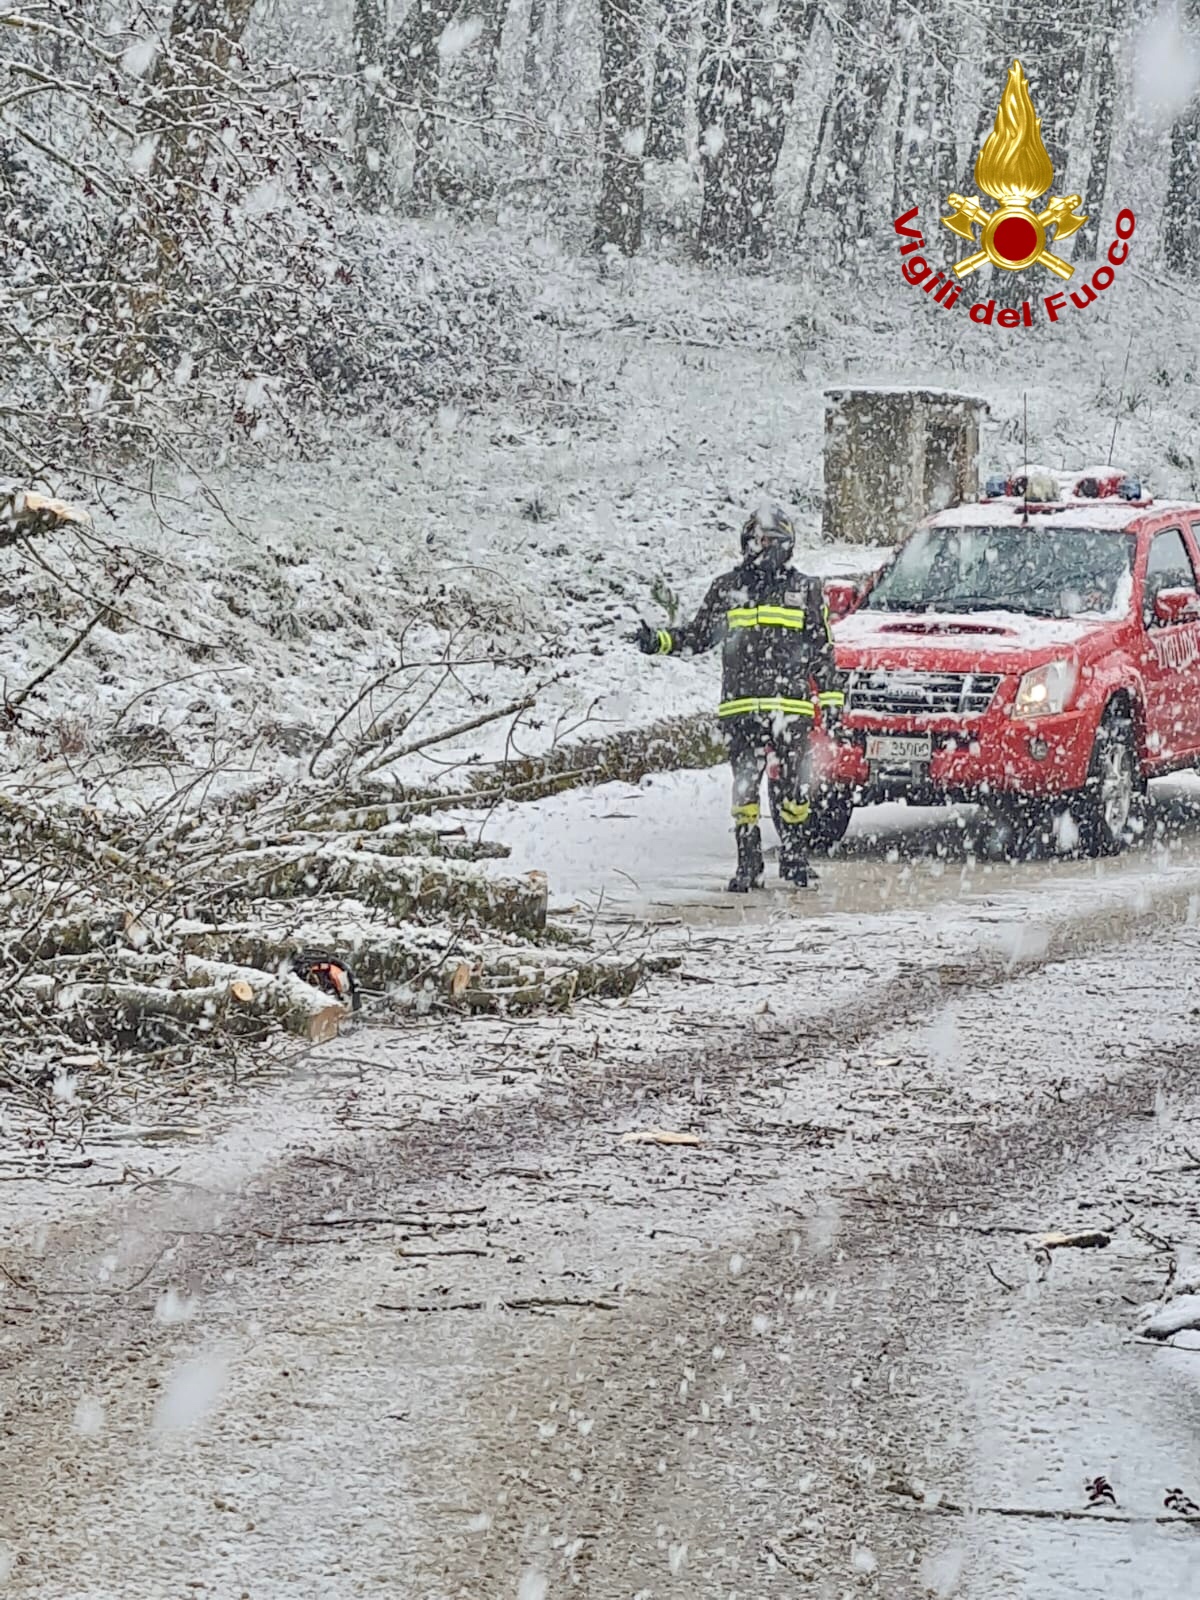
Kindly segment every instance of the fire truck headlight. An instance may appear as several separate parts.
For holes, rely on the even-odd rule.
[[[1077,673],[1073,663],[1066,660],[1056,660],[1027,672],[1020,681],[1012,710],[1013,717],[1022,718],[1058,714],[1065,710],[1070,702],[1076,685]]]

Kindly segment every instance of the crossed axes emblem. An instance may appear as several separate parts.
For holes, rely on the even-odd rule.
[[[1053,229],[1055,242],[1073,235],[1089,219],[1075,210],[1082,202],[1082,196],[1072,195],[1052,199],[1040,215],[1025,206],[1006,206],[996,212],[988,212],[976,197],[951,193],[947,201],[955,209],[952,215],[941,219],[945,226],[975,244],[974,227],[982,228],[981,248],[954,264],[954,273],[963,278],[988,262],[1012,271],[1037,263],[1066,281],[1073,275],[1074,267],[1047,249],[1047,238]]]

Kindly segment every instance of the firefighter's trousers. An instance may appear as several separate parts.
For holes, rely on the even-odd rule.
[[[810,748],[812,717],[772,713],[740,715],[722,719],[733,776],[732,809],[735,825],[755,827],[759,823],[761,786],[769,747],[775,751],[779,764],[776,812],[781,824],[781,855],[786,859],[803,859],[806,853],[805,834],[811,811]]]

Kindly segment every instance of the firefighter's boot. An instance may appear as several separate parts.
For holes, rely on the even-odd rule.
[[[799,843],[785,838],[781,843],[779,869],[780,880],[800,889],[816,888],[819,883],[819,875],[809,862],[803,846]]]
[[[739,825],[734,829],[737,849],[737,871],[727,886],[730,893],[747,893],[752,889],[761,886],[764,865],[762,853],[760,831],[758,825]]]

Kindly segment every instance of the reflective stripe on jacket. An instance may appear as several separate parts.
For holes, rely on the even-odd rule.
[[[723,671],[719,714],[722,718],[746,714],[814,715],[814,708],[833,708],[843,704],[843,679],[837,668],[821,582],[790,567],[771,572],[754,563],[744,563],[715,579],[693,620],[677,628],[658,631],[660,654],[699,654],[722,643]]]

